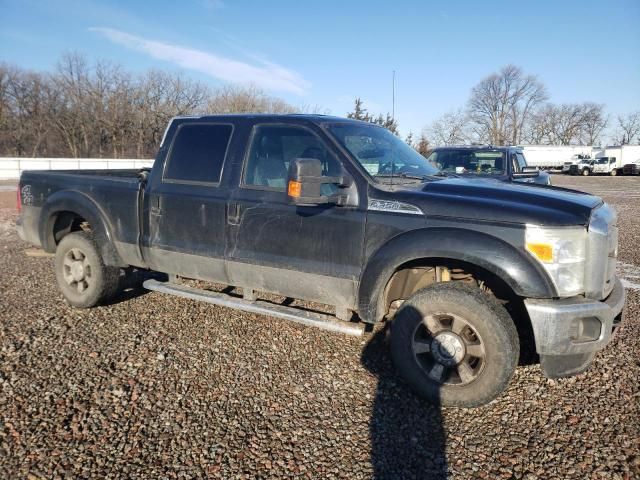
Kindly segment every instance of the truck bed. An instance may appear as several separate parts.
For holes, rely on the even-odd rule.
[[[23,213],[21,217],[23,238],[30,243],[45,247],[47,243],[40,228],[65,209],[65,203],[81,198],[80,205],[86,205],[86,216],[99,217],[101,222],[105,222],[113,244],[118,251],[122,251],[128,258],[135,249],[128,246],[137,245],[138,235],[138,195],[139,183],[138,174],[141,169],[111,170],[96,170],[26,171],[22,174],[19,187]]]

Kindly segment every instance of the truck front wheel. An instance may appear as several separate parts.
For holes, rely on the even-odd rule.
[[[70,305],[80,308],[89,308],[108,301],[117,292],[119,285],[120,268],[105,266],[98,248],[91,234],[87,232],[74,232],[65,236],[57,246],[54,265],[57,282],[62,293]]]
[[[589,169],[585,168],[582,171],[582,175],[585,176],[589,176],[590,172]]]
[[[473,407],[489,403],[503,392],[513,375],[519,356],[519,344],[517,330],[507,311],[495,298],[476,288],[454,282],[446,282],[431,286],[417,292],[405,301],[391,323],[391,352],[396,368],[413,389],[420,395],[435,404],[444,406]]]
[[[615,169],[611,170],[610,175],[612,176],[616,176],[618,172],[617,173],[617,169],[613,168]]]

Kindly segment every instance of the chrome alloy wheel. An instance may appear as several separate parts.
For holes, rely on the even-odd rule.
[[[461,316],[447,313],[426,315],[416,328],[413,335],[412,349],[417,362],[430,379],[444,385],[465,385],[474,381],[481,373],[484,367],[486,354],[483,342],[476,330]]]
[[[92,282],[92,273],[91,266],[87,257],[79,248],[72,248],[65,254],[63,262],[63,278],[67,284],[81,294],[91,286]]]

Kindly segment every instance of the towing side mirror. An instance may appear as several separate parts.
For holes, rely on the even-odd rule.
[[[524,166],[520,172],[515,172],[512,174],[513,178],[534,178],[539,176],[540,175],[540,171],[537,167],[529,166]]]
[[[288,172],[287,185],[287,195],[290,203],[300,206],[316,206],[324,204],[331,204],[344,205],[346,200],[345,195],[322,195],[321,190],[322,185],[327,184],[336,184],[342,186],[347,186],[351,182],[343,177],[331,177],[322,175],[322,164],[320,160],[312,158],[296,158],[291,161]]]

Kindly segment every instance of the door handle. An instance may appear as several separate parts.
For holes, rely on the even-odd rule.
[[[226,209],[227,221],[229,225],[239,225],[240,221],[240,205],[235,202],[227,203]]]
[[[151,215],[157,216],[161,216],[162,214],[162,210],[161,205],[160,196],[156,196],[156,197],[151,199],[150,212]]]

